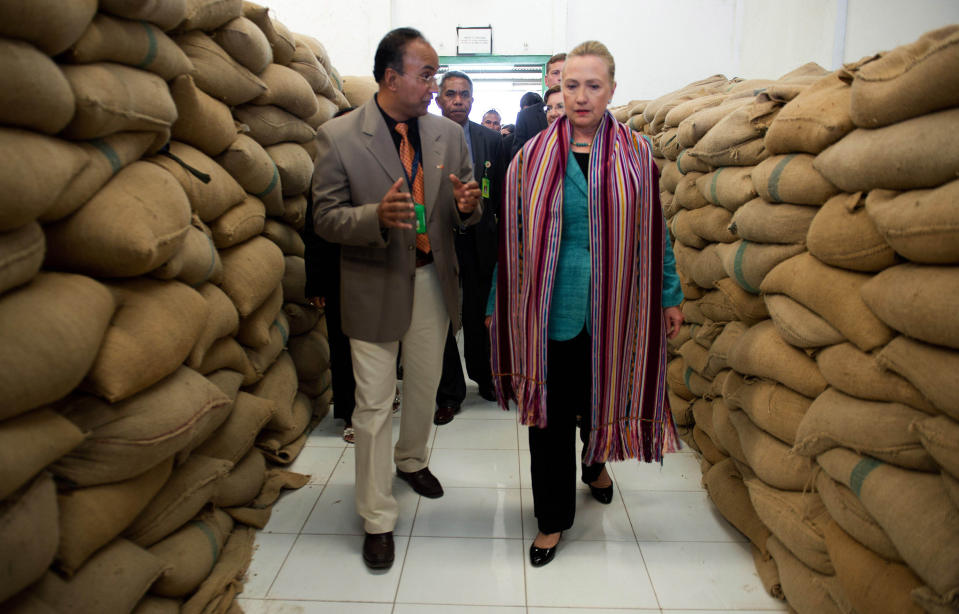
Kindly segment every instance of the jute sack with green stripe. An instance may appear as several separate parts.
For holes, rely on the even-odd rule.
[[[932,590],[955,605],[959,596],[959,509],[952,503],[938,474],[905,470],[843,448],[836,448],[817,456],[817,462],[833,478],[849,487],[860,499],[870,514],[886,532],[905,562]]]
[[[748,292],[758,295],[760,286],[767,273],[781,262],[804,251],[805,247],[800,244],[776,244],[758,243],[744,240],[740,240],[733,243],[716,244],[716,250],[726,275],[732,279],[741,287]]]
[[[761,297],[747,293],[734,282],[728,278],[724,277],[716,282],[716,289],[707,293],[699,302],[699,307],[704,316],[716,322],[728,322],[738,320],[751,324],[758,322],[769,317],[768,313]]]
[[[865,209],[865,200],[860,192],[855,194],[838,194],[825,203],[811,223],[807,235],[807,245],[810,253],[821,261],[829,265],[857,271],[874,272],[883,270],[895,264],[898,260],[895,252],[878,230]]]
[[[751,176],[757,193],[768,202],[775,203],[785,202],[795,204],[821,205],[840,191],[834,186],[813,167],[814,156],[802,153],[797,154],[777,155],[770,158],[757,165]]]
[[[156,26],[146,22],[121,19],[98,13],[79,40],[62,56],[64,60],[74,63],[88,63],[100,61],[108,61],[135,67],[155,73],[168,82],[177,76],[191,73],[194,65],[172,39]]]
[[[197,148],[209,156],[218,156],[237,138],[237,129],[228,106],[197,88],[191,76],[185,75],[176,78],[170,85],[171,92],[177,108],[178,116],[172,128],[172,137]]]
[[[152,2],[144,2],[140,0],[99,0],[99,11],[127,19],[146,21],[158,25],[163,31],[169,31],[182,22],[187,13],[187,0],[170,0],[162,3]]]
[[[262,378],[277,360],[284,348],[289,335],[285,315],[281,312],[271,326],[269,341],[266,345],[256,348],[243,348],[255,373]]]
[[[752,175],[755,167],[746,166],[744,167],[723,167],[705,175],[697,177],[697,187],[706,200],[715,205],[721,206],[733,212],[743,205],[756,197],[757,193],[753,184]]]
[[[233,206],[243,201],[246,194],[238,182],[221,166],[200,150],[181,142],[172,141],[169,146],[169,155],[158,155],[148,159],[152,163],[157,164],[171,173],[181,185],[189,198],[192,209],[203,222],[208,222],[218,217]]]
[[[0,38],[0,78],[5,86],[0,92],[0,123],[13,127],[19,127],[54,135],[67,126],[74,114],[76,102],[70,84],[57,64],[48,56],[32,45],[26,42]]]
[[[697,187],[697,180],[704,175],[698,172],[690,172],[680,177],[675,187],[675,191],[674,199],[681,207],[692,210],[707,206],[710,204],[703,196]],[[676,166],[672,162],[669,166]]]
[[[150,547],[149,551],[163,561],[169,567],[150,589],[153,594],[169,597],[183,597],[194,592],[216,563],[226,541],[233,529],[234,521],[228,514],[220,509],[214,509],[199,514],[186,525],[171,535]]]
[[[804,244],[809,226],[819,209],[805,205],[775,204],[770,203],[761,198],[756,198],[739,207],[733,214],[730,229],[736,237],[759,243]]]
[[[267,215],[274,216],[282,215],[283,209],[282,183],[278,168],[264,148],[255,140],[244,134],[236,135],[232,144],[216,159],[246,191],[262,201],[266,209]]]
[[[874,57],[854,71],[850,104],[850,114],[857,126],[873,128],[890,124],[959,104],[959,25],[950,25],[923,34],[918,40]]]
[[[659,140],[659,148],[663,157],[669,160],[674,161],[678,159],[680,152],[684,150],[683,146],[679,142],[677,138],[678,128],[671,128],[660,134]]]
[[[54,56],[64,51],[79,39],[96,14],[98,4],[97,0],[79,0],[65,3],[58,0],[15,0],[2,3],[0,7],[0,36],[28,41],[49,55]]]
[[[840,343],[846,340],[844,335],[822,317],[785,294],[765,293],[763,297],[772,320],[781,337],[791,345],[801,348],[819,348]]]
[[[674,193],[676,190],[678,183],[682,180],[684,175],[676,162],[667,162],[663,168],[660,175],[660,188],[669,192]]]
[[[668,390],[678,397],[687,401],[692,401],[695,397],[686,385],[684,380],[685,366],[682,357],[678,356],[668,362],[666,376]]]
[[[208,281],[215,283],[222,281],[223,266],[212,236],[212,231],[201,221],[195,219],[189,229],[179,250],[165,263],[150,273],[151,276],[160,279],[176,279],[192,287],[197,287]]]
[[[689,149],[682,149],[676,159],[676,165],[681,174],[686,174],[692,172],[707,173],[712,171],[712,167],[701,160],[687,154]]]
[[[959,264],[959,207],[955,206],[959,199],[959,179],[930,190],[915,190],[902,193],[885,190],[871,190],[866,197],[866,211],[881,235],[899,254],[914,262],[933,264]]]
[[[796,152],[818,154],[854,129],[849,113],[850,90],[848,74],[842,69],[819,79],[785,105],[770,125],[765,135],[766,147],[772,154],[786,154]]]
[[[811,405],[799,426],[793,452],[803,456],[812,457],[836,447],[844,447],[857,450],[876,458],[903,468],[921,471],[938,471],[938,465],[923,447],[918,434],[910,431],[910,426],[915,420],[927,418],[926,414],[898,403],[870,401],[849,396],[833,388],[827,388]]]
[[[861,544],[887,561],[902,563],[902,558],[883,529],[872,517],[853,491],[843,484],[835,480],[823,470],[818,470],[816,476],[815,485],[816,489],[834,521]]]

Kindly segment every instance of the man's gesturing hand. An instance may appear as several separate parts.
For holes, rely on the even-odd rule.
[[[481,192],[478,182],[473,180],[463,184],[457,176],[451,173],[449,178],[453,185],[454,196],[458,210],[462,213],[466,214],[472,212],[478,204]]]
[[[380,226],[384,228],[396,228],[413,229],[415,224],[410,220],[415,220],[414,206],[410,193],[400,191],[399,187],[405,180],[400,177],[391,187],[384,196],[377,208],[377,212],[380,222]]]

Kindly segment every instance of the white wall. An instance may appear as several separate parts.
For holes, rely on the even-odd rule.
[[[344,75],[370,75],[377,41],[391,28],[407,24],[423,31],[441,55],[455,55],[456,26],[492,26],[495,55],[552,54],[591,38],[606,43],[616,59],[618,86],[613,104],[658,96],[715,73],[746,78],[775,78],[811,60],[828,69],[909,42],[928,30],[959,22],[959,0],[504,0],[428,2],[421,0],[354,0],[348,4],[316,0],[259,0],[272,9],[275,16],[294,31],[314,35],[324,43],[336,68]]]

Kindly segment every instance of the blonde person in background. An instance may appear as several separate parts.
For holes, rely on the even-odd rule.
[[[590,41],[577,46],[566,58],[561,86],[566,113],[524,145],[509,167],[503,204],[495,308],[491,324],[493,370],[498,401],[504,406],[516,401],[522,423],[529,425],[533,501],[539,532],[530,547],[530,564],[536,568],[552,561],[561,535],[575,520],[576,438],[577,415],[583,442],[582,477],[596,499],[608,504],[614,490],[604,462],[632,458],[647,462],[662,462],[663,453],[677,449],[677,435],[667,406],[665,380],[666,338],[676,335],[684,318],[678,307],[682,295],[659,201],[658,175],[648,143],[615,120],[607,110],[615,89],[613,57],[602,43]]]
[[[565,106],[561,89],[559,85],[554,85],[545,92],[544,97],[547,125],[552,125],[554,121],[563,116],[565,112]]]

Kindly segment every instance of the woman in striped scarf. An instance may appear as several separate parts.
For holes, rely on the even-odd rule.
[[[595,497],[606,504],[612,499],[612,482],[605,468],[605,461],[631,458],[660,463],[664,452],[675,451],[677,437],[665,397],[665,337],[676,335],[684,318],[678,307],[682,297],[658,196],[658,175],[648,143],[615,120],[606,109],[615,89],[613,57],[602,43],[590,41],[577,46],[566,58],[562,86],[566,114],[523,146],[510,165],[505,185],[495,305],[491,327],[493,372],[499,402],[505,409],[511,399],[518,404],[521,421],[529,426],[533,496],[539,531],[530,548],[531,565],[540,567],[552,560],[562,531],[572,526],[575,513],[575,430],[578,419],[584,443],[582,477]]]

